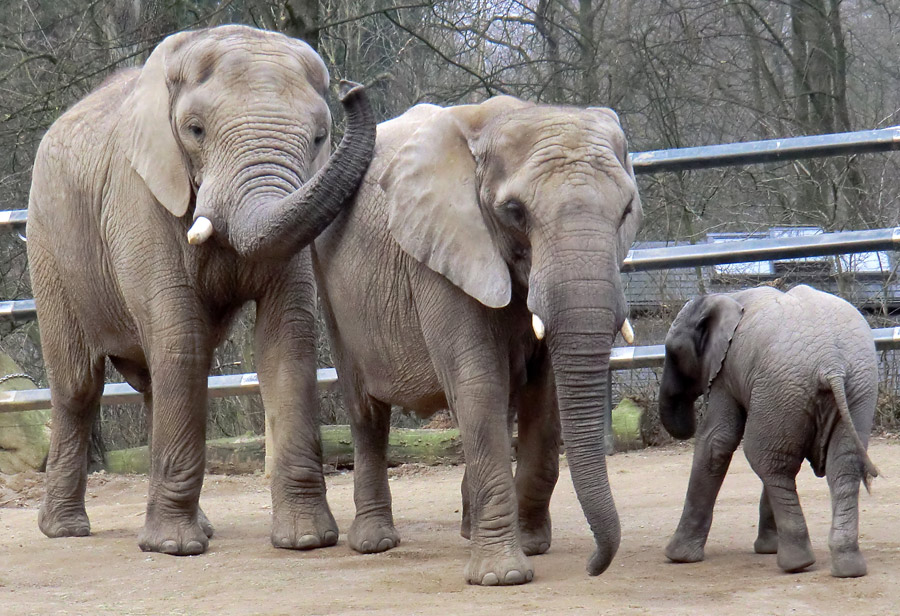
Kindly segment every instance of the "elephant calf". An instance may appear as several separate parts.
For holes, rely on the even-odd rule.
[[[865,576],[867,566],[858,546],[858,484],[879,474],[865,453],[876,404],[878,374],[874,344],[869,326],[856,309],[842,299],[802,285],[784,293],[767,287],[701,297],[687,303],[677,316],[666,337],[666,360],[660,388],[659,414],[666,430],[676,438],[685,439],[695,435],[694,401],[703,393],[709,403],[697,436],[692,470],[682,517],[665,553],[673,562],[695,562],[703,559],[714,503],[736,447],[745,434],[744,449],[752,468],[763,481],[756,553],[777,553],[778,564],[785,572],[800,572],[815,561],[794,481],[804,458],[808,458],[817,476],[826,475],[832,497],[833,520],[829,540],[834,577]]]

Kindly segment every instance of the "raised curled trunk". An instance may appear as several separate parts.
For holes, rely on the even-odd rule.
[[[342,210],[344,205],[356,190],[373,156],[376,126],[363,86],[349,82],[342,82],[340,98],[347,116],[347,128],[341,143],[325,165],[312,178],[296,191],[282,198],[263,201],[248,199],[237,209],[228,224],[228,240],[233,248],[247,258],[286,258],[305,247],[323,231]]]
[[[614,256],[575,251],[575,257],[543,269],[532,283],[532,294],[539,285],[542,299],[536,300],[532,309],[537,308],[547,327],[547,338],[556,384],[563,438],[572,479],[580,503],[595,538],[597,548],[588,565],[590,575],[600,574],[608,567],[617,551],[620,540],[620,525],[609,483],[606,465],[604,411],[610,352],[620,320],[624,315],[624,301]]]

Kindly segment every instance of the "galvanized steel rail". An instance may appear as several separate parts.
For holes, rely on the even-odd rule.
[[[663,344],[633,347],[619,347],[612,349],[610,360],[610,370],[625,370],[648,367],[660,367],[664,364],[665,350]],[[210,398],[214,398],[259,393],[259,385],[257,373],[208,377],[208,393]],[[0,392],[0,413],[45,409],[50,407],[50,389],[34,389],[28,390]],[[101,400],[101,404],[113,404],[142,403],[142,395],[125,383],[106,384]],[[884,351],[900,347],[900,327],[872,329],[872,333],[877,351]],[[336,384],[338,376],[334,367],[317,370],[317,381],[320,389],[326,390]]]
[[[881,129],[727,144],[632,153],[632,163],[636,174],[680,171],[810,158],[864,153],[885,152],[900,149],[900,126]]]
[[[256,373],[208,377],[208,394],[210,398],[218,398],[230,396],[259,393],[259,381]],[[50,389],[25,390],[0,392],[0,413],[26,411],[50,408]],[[126,383],[105,384],[100,404],[108,405],[113,404],[142,403],[143,396]],[[338,382],[335,368],[317,369],[317,381],[319,389],[326,390]]]

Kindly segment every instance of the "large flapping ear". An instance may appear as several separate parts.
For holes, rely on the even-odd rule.
[[[619,262],[622,262],[630,249],[640,227],[643,215],[641,202],[637,187],[630,154],[628,150],[627,141],[622,130],[618,114],[610,108],[600,107],[592,107],[588,109],[603,117],[609,123],[609,141],[620,163],[626,172],[630,182],[633,196],[630,205],[630,210],[619,228],[618,234],[618,252]]]
[[[470,145],[488,122],[496,116],[527,104],[510,97],[499,97],[480,104],[433,110],[423,119],[424,114],[411,110],[418,127],[390,161],[379,179],[389,206],[389,230],[404,251],[434,271],[440,273],[471,296],[487,306],[497,308],[507,305],[511,298],[511,280],[508,267],[494,243],[481,211],[476,176],[476,162]]]
[[[743,306],[730,296],[722,294],[714,294],[700,298],[700,308],[696,324],[695,339],[702,368],[701,372],[705,376],[704,391],[708,392],[709,388],[721,369],[736,329],[743,315]]]
[[[184,32],[167,37],[152,53],[143,67],[132,91],[124,101],[120,137],[123,149],[132,166],[144,181],[157,200],[175,216],[183,216],[188,209],[191,193],[191,183],[181,150],[172,131],[170,116],[170,94],[167,77],[167,58],[191,33]]]

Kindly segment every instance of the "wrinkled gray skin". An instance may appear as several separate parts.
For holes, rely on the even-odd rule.
[[[610,348],[627,312],[618,270],[640,224],[641,206],[618,118],[609,110],[536,106],[508,97],[498,97],[481,104],[446,108],[420,104],[395,120],[379,125],[375,156],[353,205],[314,243],[313,260],[328,319],[340,381],[351,418],[355,444],[355,519],[349,533],[349,545],[359,552],[379,552],[398,545],[385,464],[391,403],[427,415],[449,406],[459,423],[467,465],[468,529],[473,548],[464,576],[472,584],[517,584],[532,580],[533,568],[526,555],[544,552],[550,545],[549,499],[557,478],[560,423],[575,487],[598,544],[588,570],[597,575],[610,564],[619,544],[620,527],[607,476],[603,437],[603,405]],[[519,416],[519,461],[515,477],[511,474],[508,413]],[[546,339],[537,342],[531,326],[531,312],[546,324]]]
[[[694,459],[682,518],[665,554],[674,562],[695,562],[703,559],[714,503],[734,452],[743,437],[746,457],[764,485],[760,503],[759,534],[754,546],[757,553],[777,553],[778,566],[791,573],[808,568],[815,561],[794,480],[805,457],[819,476],[826,475],[832,497],[833,520],[829,539],[834,577],[865,576],[867,566],[858,546],[858,495],[860,482],[878,474],[865,453],[876,404],[878,373],[874,344],[869,326],[856,309],[842,299],[803,285],[784,293],[767,286],[730,294],[704,296],[688,303],[678,314],[666,338],[666,360],[660,388],[660,417],[665,428],[676,438],[690,438],[695,432],[694,401],[708,389],[708,406],[696,437]]]
[[[48,537],[81,536],[91,533],[84,503],[88,438],[102,389],[106,356],[143,397],[152,414],[151,472],[146,520],[138,541],[142,549],[180,555],[203,553],[213,530],[197,505],[204,472],[208,374],[213,353],[238,309],[249,300],[256,303],[255,351],[263,398],[275,442],[272,542],[279,547],[305,549],[334,544],[339,534],[326,502],[317,425],[314,330],[315,294],[309,251],[301,249],[333,219],[357,185],[371,157],[375,126],[361,87],[342,93],[349,127],[340,148],[329,158],[328,74],[320,57],[304,42],[238,25],[171,35],[154,50],[143,68],[120,72],[58,119],[43,138],[36,157],[29,207],[28,254],[53,402],[52,436],[39,526]],[[216,234],[201,245],[189,245],[185,237],[194,217],[204,215],[213,222]]]

